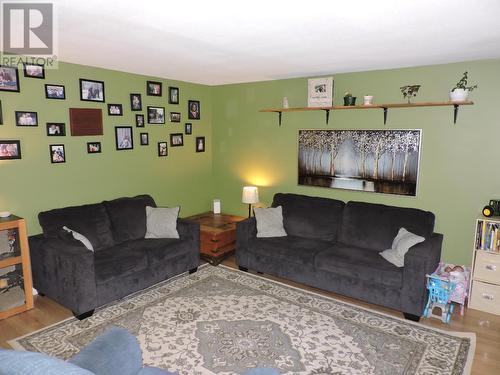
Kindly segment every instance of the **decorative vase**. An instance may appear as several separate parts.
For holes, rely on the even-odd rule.
[[[450,91],[449,95],[450,101],[455,102],[462,101],[466,101],[467,99],[469,94],[469,90],[463,89],[456,89],[452,91]]]
[[[355,106],[356,98],[357,97],[351,96],[344,96],[344,106]]]

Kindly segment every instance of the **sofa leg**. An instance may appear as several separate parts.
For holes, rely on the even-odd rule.
[[[403,312],[405,319],[410,320],[415,322],[419,322],[420,318],[420,316],[408,313],[404,313]]]
[[[189,274],[193,274],[193,273],[197,272],[198,268],[199,267],[195,267],[195,268],[189,270]]]
[[[73,312],[73,314],[78,320],[82,320],[87,318],[93,315],[94,311],[94,310],[94,309],[81,314],[76,314],[78,313]]]
[[[248,268],[240,266],[239,265],[239,270],[244,272],[248,272]]]
[[[262,276],[263,272],[259,271],[255,271],[258,273],[256,274],[261,274]]]

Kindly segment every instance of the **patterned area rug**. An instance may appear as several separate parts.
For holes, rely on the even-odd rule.
[[[283,374],[367,375],[372,374],[464,374],[469,373],[476,339],[473,334],[453,334],[436,330],[295,288],[260,277],[221,266],[215,267],[205,265],[197,273],[174,278],[100,309],[90,318],[80,322],[73,318],[9,342],[15,348],[41,352],[67,359],[108,327],[114,325],[123,327],[134,333],[141,343],[145,364],[156,366],[183,374],[239,374],[252,367],[275,367]]]

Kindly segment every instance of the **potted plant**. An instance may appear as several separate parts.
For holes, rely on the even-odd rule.
[[[468,85],[468,71],[464,72],[462,77],[455,87],[450,91],[449,95],[450,101],[454,102],[459,101],[463,101],[467,100],[469,93],[478,87],[477,85]]]
[[[350,92],[346,92],[343,98],[344,100],[344,106],[355,106],[356,101],[356,97],[353,96]]]

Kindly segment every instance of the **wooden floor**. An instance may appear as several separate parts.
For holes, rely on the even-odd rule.
[[[476,348],[472,371],[473,375],[487,375],[500,374],[500,316],[485,313],[475,310],[467,310],[462,318],[456,311],[450,324],[443,324],[439,319],[421,319],[420,324],[446,330],[455,331],[476,332]],[[0,347],[9,348],[7,341],[50,325],[72,316],[71,312],[60,305],[45,297],[36,296],[35,301],[35,309],[9,318],[0,322]],[[402,318],[402,314],[396,311],[334,294],[271,276],[261,275],[271,279],[329,296],[361,306],[366,307]],[[230,258],[222,263],[230,267],[235,267],[234,258]]]

